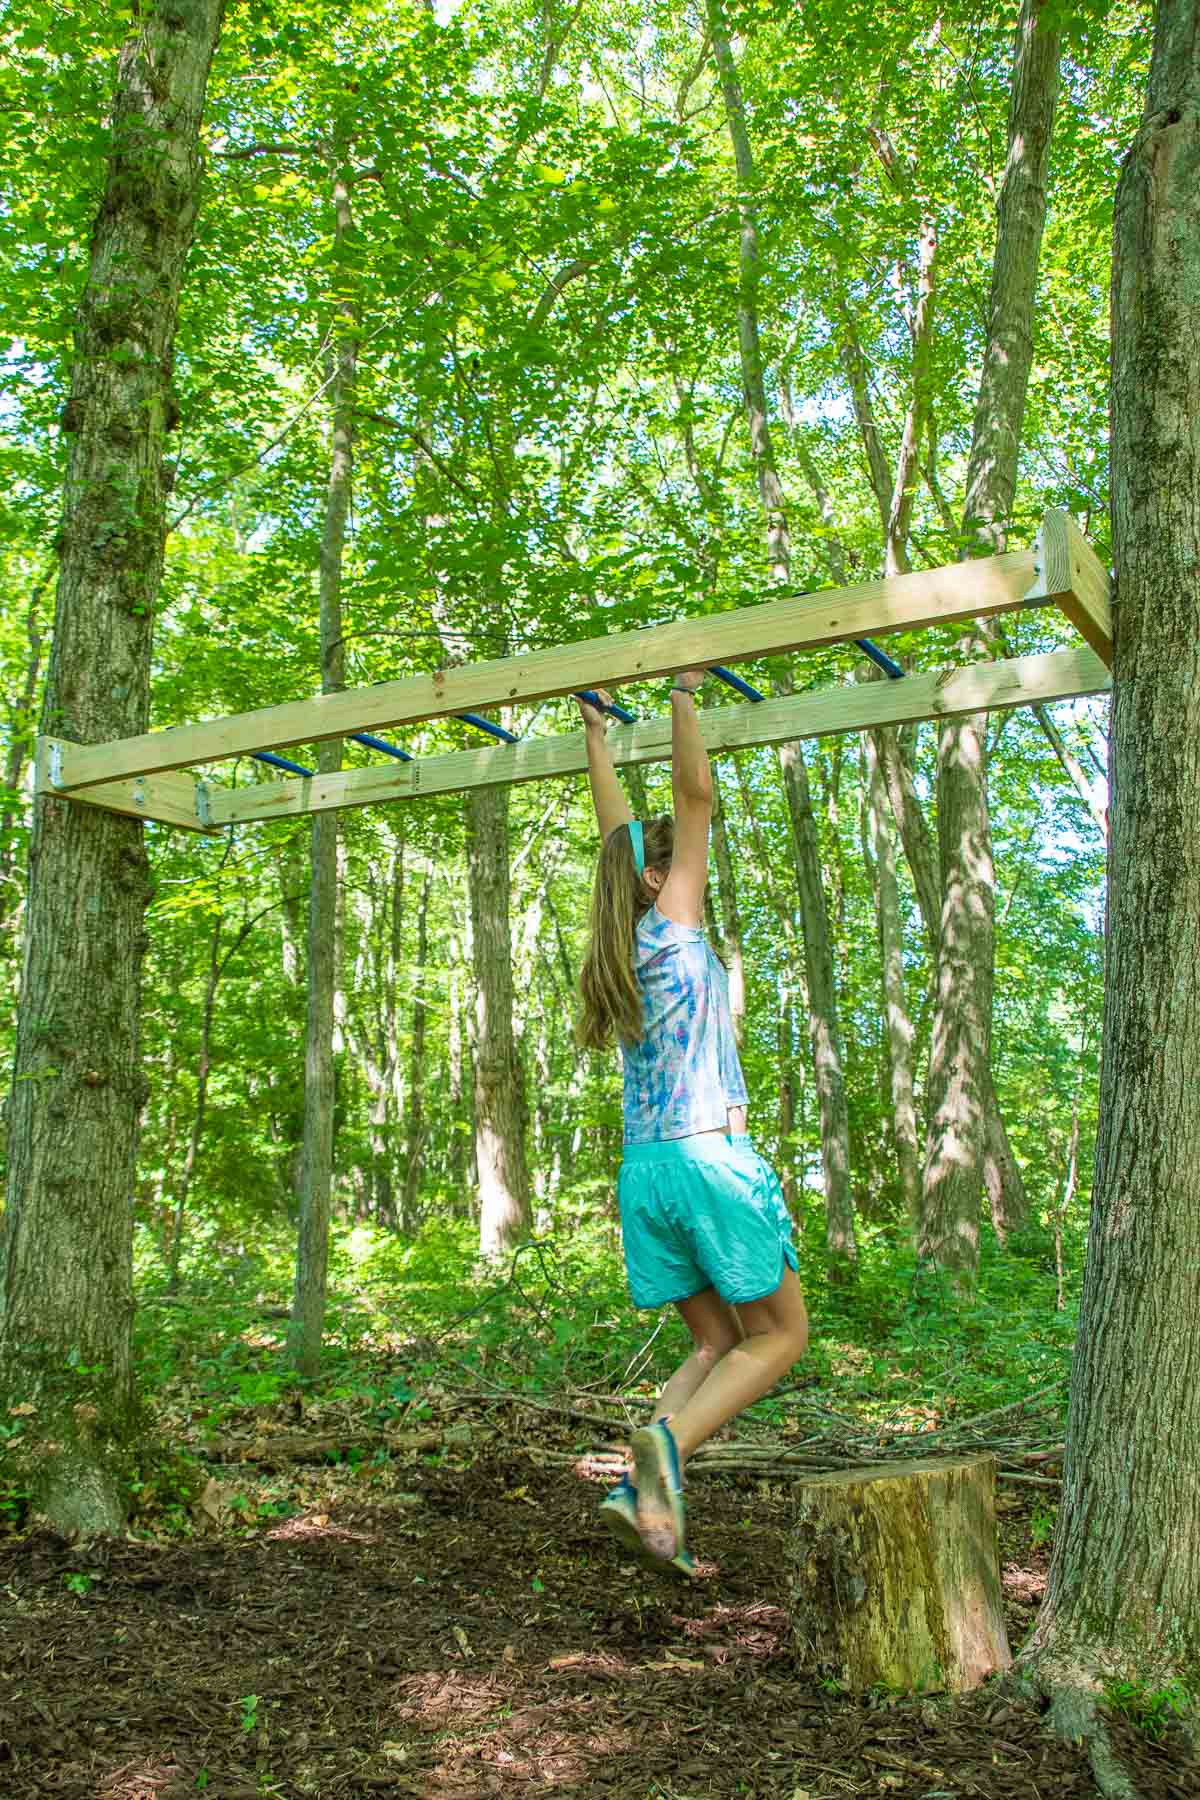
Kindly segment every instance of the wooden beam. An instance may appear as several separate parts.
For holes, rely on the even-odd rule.
[[[1040,584],[1046,593],[1057,595],[1059,606],[1084,639],[1111,669],[1113,657],[1113,634],[1108,573],[1074,520],[1060,508],[1047,511],[1039,536]]]
[[[64,744],[58,790],[75,791],[99,783],[220,760],[260,750],[415,723],[428,718],[541,699],[581,689],[649,679],[686,667],[744,660],[902,630],[913,630],[1022,608],[1038,572],[1030,549],[703,616],[685,618],[666,625],[534,651],[509,658],[286,703],[247,713],[97,745]],[[1047,590],[1031,603],[1050,604],[1062,596]]]
[[[858,683],[755,704],[702,709],[701,730],[710,751],[720,752],[981,710],[998,710],[1108,690],[1111,678],[1098,657],[1087,647],[908,676],[898,681]],[[274,819],[320,811],[575,775],[586,770],[587,760],[583,733],[534,738],[401,764],[352,769],[305,779],[289,779],[237,789],[209,786],[204,805],[214,825]],[[607,736],[617,766],[670,760],[671,720],[666,716],[612,728]]]
[[[215,829],[200,818],[197,801],[199,784],[193,776],[181,774],[165,774],[97,785],[77,794],[65,795],[52,776],[63,749],[79,747],[51,737],[40,736],[37,741],[35,764],[35,797],[45,796],[76,799],[116,813],[204,833]]]

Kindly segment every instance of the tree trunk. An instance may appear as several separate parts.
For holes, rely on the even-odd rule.
[[[779,1173],[782,1194],[790,1214],[797,1218],[800,1202],[800,1191],[796,1178],[797,1138],[798,1120],[796,1070],[794,1051],[794,1005],[791,987],[785,983],[780,986],[780,1003],[777,1030],[778,1074],[778,1124],[780,1148]]]
[[[141,1064],[140,990],[150,878],[139,823],[67,801],[44,797],[34,811],[24,970],[10,1111],[11,1157],[0,1256],[0,1387],[11,1404],[35,1398],[45,1453],[31,1477],[37,1506],[57,1529],[90,1534],[121,1529],[124,1508],[109,1447],[127,1439],[132,1426],[132,1195],[139,1121],[146,1090]],[[72,741],[95,744],[148,729],[151,643],[166,537],[163,449],[178,412],[171,381],[179,293],[197,212],[202,171],[199,128],[223,0],[176,0],[150,6],[119,56],[105,192],[93,232],[89,273],[77,313],[70,395],[62,420],[69,441],[55,630],[42,729]]]
[[[728,838],[725,810],[717,770],[713,769],[714,805],[712,823],[712,845],[717,874],[721,916],[721,940],[723,956],[728,975],[730,1006],[735,1032],[740,1047],[743,1038],[746,1002],[745,972],[741,921],[734,865]]]
[[[51,578],[49,572],[35,584],[26,612],[27,656],[24,677],[8,720],[8,746],[0,795],[0,957],[16,956],[17,928],[25,885],[18,862],[18,826],[25,813],[24,776],[36,727],[37,701],[44,650],[44,626],[41,614],[43,596]]]
[[[459,938],[453,937],[449,947],[447,1044],[450,1118],[450,1138],[447,1161],[451,1188],[461,1195],[466,1189],[466,1149],[473,1132],[468,1088],[465,1073],[469,1052],[466,1042],[465,1009],[463,994],[463,948]],[[464,1216],[465,1206],[455,1205],[456,1216]]]
[[[756,865],[762,874],[769,899],[780,926],[789,971],[779,983],[778,1048],[778,1101],[781,1187],[790,1212],[795,1216],[801,1200],[794,1169],[799,1147],[798,1069],[794,1053],[794,988],[803,984],[803,973],[794,913],[788,908],[774,875],[771,859],[741,758],[733,759],[744,816],[751,838]],[[801,996],[807,1010],[807,996]]]
[[[645,821],[651,817],[650,805],[647,793],[644,770],[637,764],[623,766],[619,772],[625,787],[631,809],[635,818]]]
[[[1072,1383],[1062,1502],[1046,1601],[1023,1659],[1069,1691],[1111,1673],[1153,1690],[1180,1678],[1195,1694],[1200,1648],[1200,1339],[1195,1325],[1196,1279],[1200,1263],[1200,1082],[1200,832],[1200,439],[1200,181],[1200,38],[1195,0],[1160,0],[1145,110],[1117,189],[1112,300],[1112,522],[1118,598],[1110,756],[1112,785],[1105,1022],[1091,1227]]]
[[[290,987],[300,988],[304,979],[304,948],[302,938],[301,899],[303,883],[303,860],[295,839],[289,841],[277,863],[281,900],[281,950],[283,974]]]
[[[809,1033],[818,1106],[826,1212],[826,1249],[830,1279],[844,1279],[852,1274],[857,1257],[853,1196],[850,1179],[848,1111],[844,1083],[842,1049],[835,998],[833,955],[807,767],[799,743],[788,743],[779,748],[795,852],[807,994]],[[787,692],[792,684],[780,681],[777,690]]]
[[[937,790],[942,902],[928,1086],[928,1138],[922,1210],[921,1253],[946,1269],[958,1287],[970,1286],[977,1272],[979,1198],[988,1151],[989,1096],[994,955],[994,885],[986,763],[986,713],[944,722],[939,732]],[[963,531],[982,555],[1003,550],[1016,486],[1018,453],[1033,346],[1033,322],[1060,51],[1058,34],[1038,27],[1042,0],[1023,0],[1017,31],[1008,131],[1008,158],[999,194],[988,333],[968,467]],[[990,1158],[1001,1185],[999,1208],[1003,1228],[1021,1225],[1028,1211],[1024,1188],[1010,1179],[1018,1167],[1010,1153]],[[972,650],[980,640],[975,632],[963,641]]]
[[[334,1144],[335,1070],[333,1051],[337,974],[338,812],[314,814],[308,937],[308,969],[305,1062],[304,1134],[299,1195],[299,1229],[294,1288],[287,1343],[287,1356],[300,1374],[314,1377],[319,1371],[325,1307]],[[319,566],[322,692],[335,692],[346,685],[341,598],[342,570],[346,525],[352,495],[358,343],[358,308],[352,299],[341,299],[335,310],[331,393],[332,447]],[[335,245],[341,246],[353,226],[348,171],[339,170],[334,181]],[[336,771],[342,763],[342,742],[335,738],[319,745],[318,767],[321,774]]]
[[[1003,1611],[994,1504],[995,1462],[989,1455],[957,1459],[930,1459],[810,1476],[796,1484],[796,1523],[785,1544],[785,1565],[793,1643],[802,1662],[825,1671],[851,1689],[967,1692],[1011,1664]]]
[[[418,904],[418,927],[412,1017],[407,1119],[407,1137],[404,1158],[404,1178],[400,1225],[405,1232],[415,1231],[425,1131],[424,1112],[425,1048],[428,1011],[425,989],[428,959],[428,914],[432,883],[432,867],[426,866]]]
[[[354,1004],[345,1006],[345,1029],[360,1065],[368,1096],[369,1161],[365,1171],[366,1209],[379,1225],[393,1228],[397,1225],[392,1128],[397,1091],[397,974],[403,918],[404,840],[402,835],[395,841],[390,855],[373,864],[367,873],[366,886],[356,913],[359,921],[359,946],[353,978]]]
[[[209,1078],[211,1070],[211,1044],[216,995],[221,978],[230,963],[269,907],[244,920],[226,954],[221,958],[220,950],[224,921],[220,913],[214,925],[205,993],[197,1068],[196,1098],[187,1152],[176,1190],[169,1262],[168,1292],[175,1293],[178,1288],[184,1223],[206,1119]]]
[[[913,1053],[914,1032],[905,996],[903,929],[894,845],[884,783],[872,733],[863,736],[866,782],[867,830],[875,873],[892,1133],[903,1200],[915,1243],[919,1215],[920,1177],[917,1118],[914,1094]]]
[[[183,1235],[183,1225],[204,1127],[211,1060],[211,1036],[216,994],[221,972],[220,947],[224,921],[219,913],[213,927],[203,1008],[197,1068],[196,1097],[188,1146],[176,1187],[168,1271],[168,1292],[175,1294],[178,1290]]]
[[[847,1115],[832,952],[806,762],[799,742],[780,746],[778,753],[788,803],[801,913],[808,992],[810,1030],[819,1107],[826,1201],[827,1249],[831,1276],[850,1272],[856,1258]],[[738,177],[739,247],[738,332],[743,391],[753,459],[766,525],[771,579],[784,582],[790,577],[790,544],[786,505],[775,461],[765,388],[757,309],[760,262],[755,202],[756,174],[740,85],[720,1],[707,0],[707,16]],[[778,693],[791,692],[789,680],[776,683]]]
[[[466,800],[467,845],[475,990],[475,1137],[480,1213],[480,1254],[487,1259],[502,1256],[528,1234],[531,1214],[525,1138],[526,1106],[522,1068],[514,1042],[513,1017],[512,949],[509,908],[509,860],[507,832],[510,789],[472,789]]]

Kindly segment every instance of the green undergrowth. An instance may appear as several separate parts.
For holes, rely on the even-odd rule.
[[[229,1482],[205,1455],[214,1443],[289,1429],[321,1433],[346,1446],[328,1452],[345,1476],[388,1463],[387,1449],[360,1447],[388,1430],[442,1432],[446,1442],[428,1452],[435,1460],[464,1453],[461,1394],[560,1399],[613,1414],[612,1394],[647,1400],[687,1349],[686,1333],[675,1315],[635,1313],[628,1303],[618,1235],[610,1222],[577,1222],[521,1246],[501,1267],[479,1263],[475,1228],[467,1222],[429,1224],[412,1242],[365,1226],[334,1229],[326,1331],[320,1378],[301,1382],[285,1355],[292,1245],[259,1229],[252,1245],[194,1241],[180,1292],[171,1296],[152,1240],[139,1242],[136,1354],[140,1387],[159,1429],[129,1487],[133,1524],[169,1534],[194,1530],[206,1481],[220,1490],[208,1514],[228,1526],[254,1528],[303,1504],[305,1489],[293,1479]],[[942,1427],[1037,1395],[1040,1415],[1061,1409],[1075,1324],[1074,1295],[1057,1311],[1051,1261],[1037,1244],[1014,1253],[985,1238],[978,1290],[970,1301],[958,1300],[885,1229],[861,1228],[858,1278],[837,1287],[827,1282],[816,1232],[799,1246],[811,1320],[811,1350],[778,1391],[753,1409],[748,1429],[797,1437],[869,1428],[885,1436]],[[18,1487],[0,1482],[0,1524],[19,1529],[26,1510]]]
[[[684,1328],[671,1314],[635,1313],[628,1302],[617,1234],[606,1226],[577,1227],[523,1244],[500,1268],[478,1263],[475,1228],[467,1222],[430,1225],[412,1242],[361,1225],[334,1233],[323,1373],[314,1391],[348,1398],[361,1385],[445,1383],[536,1395],[578,1390],[649,1394],[686,1350]],[[1075,1295],[1058,1311],[1049,1259],[1041,1251],[1007,1252],[986,1237],[975,1297],[959,1301],[884,1230],[865,1229],[856,1281],[830,1286],[815,1246],[806,1247],[801,1271],[811,1316],[811,1350],[786,1385],[858,1424],[913,1429],[1006,1405],[1064,1378],[1075,1328]],[[296,1386],[283,1354],[290,1283],[289,1246],[261,1243],[231,1260],[197,1256],[182,1294],[169,1300],[153,1263],[144,1269],[137,1327],[139,1366],[151,1389],[185,1380],[216,1413],[269,1404]]]
[[[1112,1681],[1105,1687],[1105,1697],[1111,1709],[1123,1715],[1151,1742],[1162,1743],[1177,1725],[1196,1711],[1196,1699],[1182,1684],[1174,1683],[1155,1691],[1136,1681]]]

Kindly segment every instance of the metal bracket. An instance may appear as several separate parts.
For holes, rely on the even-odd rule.
[[[209,784],[203,781],[198,781],[196,785],[195,796],[197,816],[203,826],[211,828],[213,823]]]
[[[1045,561],[1042,531],[1040,527],[1034,541],[1033,550],[1035,562],[1035,581],[1022,598],[1029,601],[1048,598],[1045,576]]]
[[[48,746],[47,769],[47,778],[51,786],[61,789],[62,783],[62,744],[57,740],[50,740]]]

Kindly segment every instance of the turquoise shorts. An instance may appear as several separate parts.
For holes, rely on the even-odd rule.
[[[755,1150],[748,1136],[703,1135],[626,1146],[617,1187],[627,1272],[632,1301],[639,1308],[656,1308],[683,1300],[711,1287],[731,1305],[767,1298],[781,1284],[785,1266],[798,1269],[790,1219],[776,1175]]]

